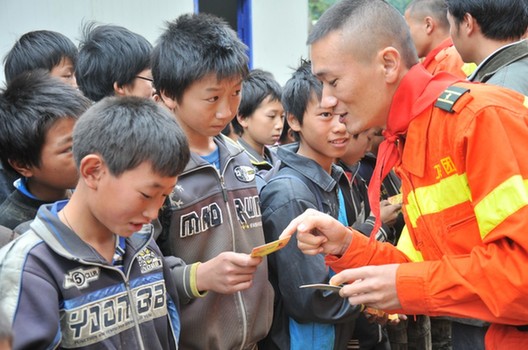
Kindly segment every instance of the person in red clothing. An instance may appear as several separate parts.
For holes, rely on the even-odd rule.
[[[454,46],[450,34],[450,26],[447,17],[447,7],[444,0],[415,0],[410,2],[405,11],[404,16],[409,27],[411,36],[418,54],[424,67],[432,74],[442,71],[448,72],[460,78],[465,78],[468,74],[465,64],[460,55]]]
[[[350,134],[357,134],[371,127],[383,127],[386,140],[380,145],[378,160],[369,189],[369,197],[374,214],[379,213],[379,181],[394,166],[402,181],[403,209],[407,230],[400,239],[409,243],[400,250],[389,244],[372,241],[323,214],[308,210],[292,221],[279,238],[296,234],[299,248],[307,254],[326,253],[329,266],[338,273],[330,282],[344,285],[339,294],[354,304],[361,304],[393,313],[439,315],[482,319],[491,323],[485,335],[485,349],[519,349],[528,347],[528,302],[528,273],[525,267],[528,260],[528,170],[526,141],[528,137],[528,99],[517,92],[490,85],[461,82],[450,74],[442,72],[433,76],[420,65],[407,26],[398,11],[382,0],[342,0],[325,12],[308,37],[314,74],[323,82],[322,107],[332,106],[342,116]]]

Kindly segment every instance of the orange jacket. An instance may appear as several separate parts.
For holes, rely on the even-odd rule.
[[[422,63],[426,70],[433,74],[443,71],[450,73],[457,77],[465,79],[467,75],[463,68],[465,64],[460,55],[454,46],[451,38],[447,38],[435,48],[429,52],[423,60]]]
[[[444,315],[482,319],[493,323],[486,336],[486,349],[513,348],[528,348],[528,332],[520,332],[513,325],[528,325],[528,235],[526,231],[528,226],[528,101],[524,96],[513,91],[481,84],[459,83],[455,86],[471,90],[454,99],[461,91],[442,95],[448,106],[453,101],[450,112],[432,105],[411,122],[404,142],[400,142],[401,163],[396,170],[401,177],[405,218],[412,248],[418,250],[425,261],[409,263],[412,253],[405,254],[390,245],[377,242],[369,243],[368,239],[355,232],[351,245],[342,257],[327,256],[327,261],[335,271],[357,266],[402,263],[397,272],[396,286],[403,313],[411,314]],[[413,109],[395,98],[391,107],[391,116]],[[411,90],[412,78],[401,82],[399,89]],[[406,101],[420,101],[423,94],[409,97]]]

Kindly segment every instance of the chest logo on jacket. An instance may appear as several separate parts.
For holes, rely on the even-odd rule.
[[[139,264],[142,274],[147,273],[162,267],[162,261],[156,253],[149,249],[145,247],[138,255],[137,260]]]
[[[79,268],[68,272],[65,276],[63,284],[64,289],[68,289],[74,287],[81,289],[88,287],[90,282],[94,281],[98,279],[100,274],[100,269],[97,267],[90,268]]]
[[[234,174],[237,179],[242,182],[248,183],[254,181],[256,174],[255,175],[255,170],[253,167],[247,166],[241,165],[243,166],[235,166],[234,169]]]

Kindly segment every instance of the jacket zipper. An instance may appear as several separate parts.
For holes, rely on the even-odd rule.
[[[237,252],[236,251],[234,228],[232,213],[228,198],[227,189],[225,183],[225,179],[224,175],[229,164],[235,157],[230,157],[226,162],[224,167],[221,173],[217,170],[223,195],[224,200],[227,208],[229,223],[231,228],[232,236],[232,245],[233,251]],[[240,349],[244,348],[246,344],[248,335],[247,334],[247,324],[246,309],[243,300],[241,290],[235,293],[241,310],[241,314],[243,325],[242,334],[242,340]]]

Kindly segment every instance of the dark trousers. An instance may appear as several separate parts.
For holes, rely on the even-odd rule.
[[[452,350],[485,350],[484,340],[488,327],[486,326],[474,326],[453,321],[452,324]]]

